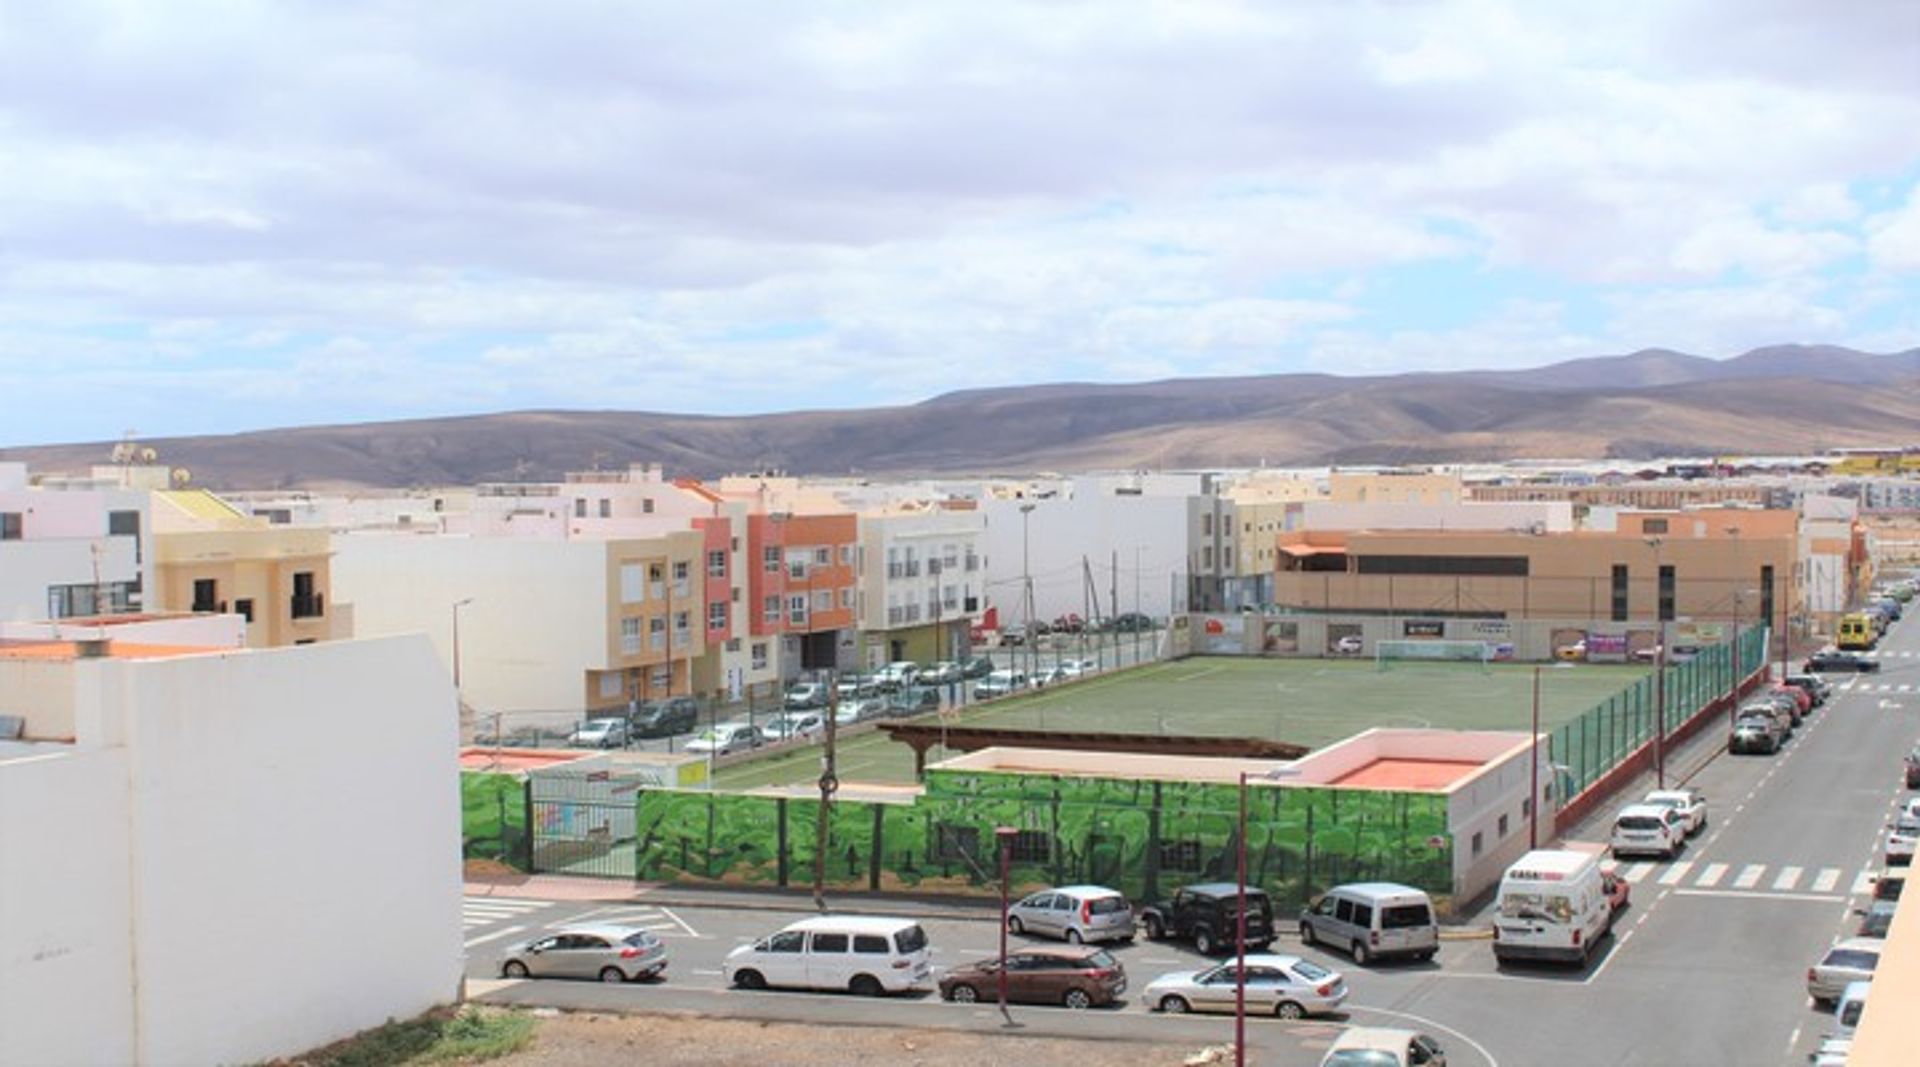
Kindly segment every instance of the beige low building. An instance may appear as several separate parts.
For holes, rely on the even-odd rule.
[[[331,603],[331,533],[325,528],[275,525],[243,512],[210,492],[195,490],[153,492],[152,503],[157,594],[154,610],[239,614],[247,621],[247,646],[258,648],[298,645],[351,636],[350,622],[340,617]]]
[[[1779,633],[1803,597],[1804,575],[1797,574],[1798,513],[1783,509],[1716,508],[1684,511],[1619,513],[1611,529],[1585,528],[1569,532],[1416,530],[1300,530],[1280,536],[1274,599],[1282,607],[1323,612],[1528,619],[1768,621]]]

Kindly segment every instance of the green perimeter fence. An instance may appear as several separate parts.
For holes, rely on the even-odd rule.
[[[1551,758],[1559,773],[1563,798],[1574,798],[1654,737],[1660,683],[1652,673],[1550,732]],[[1727,695],[1738,680],[1761,668],[1767,655],[1769,632],[1762,627],[1744,632],[1738,640],[1739,670],[1734,670],[1734,644],[1713,645],[1688,662],[1669,665],[1665,672],[1665,731],[1670,734],[1716,698]]]

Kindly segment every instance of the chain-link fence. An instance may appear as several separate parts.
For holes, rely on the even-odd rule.
[[[1660,683],[1653,673],[1550,732],[1551,756],[1564,799],[1576,796],[1654,737],[1657,709],[1661,700]],[[1743,630],[1738,639],[1738,670],[1734,665],[1735,644],[1712,645],[1687,662],[1671,664],[1665,670],[1665,732],[1671,734],[1708,703],[1731,693],[1738,681],[1766,665],[1770,633],[1764,629]]]

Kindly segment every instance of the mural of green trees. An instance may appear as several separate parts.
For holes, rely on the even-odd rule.
[[[831,809],[826,867],[828,884],[837,888],[992,894],[998,886],[997,826],[1014,829],[1011,877],[1017,889],[1076,882],[1108,884],[1138,899],[1155,899],[1182,884],[1235,877],[1238,789],[1229,785],[945,771],[929,771],[926,794],[910,805],[839,801]],[[1451,840],[1446,833],[1446,799],[1441,795],[1303,787],[1255,786],[1249,793],[1248,881],[1266,888],[1282,906],[1298,905],[1330,885],[1353,880],[1388,879],[1418,886],[1444,899],[1451,891]],[[801,886],[812,884],[817,800],[649,790],[638,797],[640,879]]]
[[[530,840],[526,820],[527,813],[525,781],[517,775],[464,771],[460,774],[463,821],[463,858],[495,860],[523,870],[529,869]]]

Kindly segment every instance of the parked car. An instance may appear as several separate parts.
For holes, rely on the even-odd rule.
[[[719,724],[687,742],[684,752],[722,756],[759,747],[764,743],[765,739],[758,727],[747,723],[729,722]]]
[[[1771,700],[1755,699],[1741,706],[1736,715],[1736,723],[1739,718],[1751,715],[1767,715],[1773,718],[1784,740],[1791,736],[1793,725],[1793,717],[1791,709],[1782,703]]]
[[[1147,615],[1136,612],[1127,612],[1115,616],[1101,628],[1117,633],[1151,632],[1155,627],[1153,620]]]
[[[1829,1010],[1850,981],[1870,981],[1884,945],[1884,941],[1859,938],[1849,938],[1835,942],[1807,972],[1807,991],[1817,1007]]]
[[[882,695],[882,686],[875,678],[858,674],[848,674],[839,678],[836,684],[836,694],[838,701],[843,703],[848,701],[878,696]]]
[[[1888,824],[1888,834],[1885,849],[1885,863],[1889,866],[1906,866],[1912,864],[1917,839],[1920,839],[1920,818],[1904,812],[1898,819]]]
[[[886,698],[886,714],[893,717],[905,717],[938,710],[941,705],[941,697],[938,689],[916,686],[895,693]]]
[[[923,686],[933,686],[953,684],[963,680],[961,665],[951,661],[939,661],[919,673],[918,683]]]
[[[1337,1011],[1350,992],[1341,974],[1299,956],[1261,954],[1245,956],[1244,1002],[1246,1011],[1292,1019]],[[1144,987],[1143,998],[1152,1010],[1173,1014],[1192,1012],[1235,1012],[1241,973],[1235,960],[1206,969],[1176,972],[1160,976]]]
[[[1430,961],[1438,950],[1439,933],[1431,901],[1426,891],[1396,883],[1370,882],[1335,886],[1310,903],[1299,915],[1300,938],[1307,945],[1326,944],[1348,952],[1356,963],[1363,966],[1379,957],[1401,955]]]
[[[1885,939],[1893,917],[1898,906],[1898,901],[1878,900],[1870,902],[1868,907],[1854,910],[1854,914],[1861,920],[1854,934],[1857,938]]]
[[[1920,744],[1909,750],[1904,761],[1904,786],[1909,789],[1920,789]]]
[[[864,698],[840,701],[835,711],[835,722],[837,726],[846,726],[885,717],[890,713],[886,698],[878,696],[869,696]]]
[[[1028,676],[1023,671],[1009,670],[996,670],[976,684],[973,694],[974,698],[983,700],[1003,696],[1028,688],[1029,684]]]
[[[1333,643],[1333,651],[1338,654],[1345,655],[1358,655],[1364,650],[1364,640],[1362,636],[1357,634],[1349,634],[1340,637]]]
[[[1791,702],[1791,712],[1797,726],[1812,709],[1813,703],[1811,694],[1800,687],[1787,685],[1783,682],[1775,684],[1768,689],[1767,694]]]
[[[1052,625],[1052,630],[1059,633],[1076,634],[1083,632],[1085,628],[1085,620],[1076,613],[1070,612],[1054,618]]]
[[[920,667],[912,661],[895,661],[887,664],[874,674],[874,680],[880,691],[884,693],[898,692],[914,684],[920,675]]]
[[[1871,876],[1872,892],[1872,901],[1898,901],[1902,894],[1906,872],[1887,869],[1882,869]]]
[[[825,915],[800,920],[765,938],[734,948],[724,960],[722,974],[727,984],[749,990],[772,988],[807,988],[875,996],[906,991],[925,983],[931,972],[929,940],[923,928],[912,919]]]
[[[677,696],[645,703],[631,718],[632,733],[639,738],[669,736],[692,731],[697,724],[699,713],[699,702],[691,696]]]
[[[1803,663],[1803,671],[1809,673],[1836,672],[1857,672],[1870,673],[1880,671],[1878,660],[1849,651],[1823,650],[1812,655]]]
[[[629,728],[625,718],[591,718],[571,732],[566,740],[569,745],[577,747],[612,748],[626,746],[629,741]]]
[[[1610,864],[1603,864],[1601,870],[1601,879],[1602,891],[1607,899],[1610,911],[1610,922],[1617,920],[1618,916],[1630,904],[1631,884],[1619,874],[1619,870]]]
[[[1698,833],[1706,827],[1708,820],[1706,797],[1700,790],[1692,788],[1679,788],[1648,792],[1642,801],[1643,805],[1666,807],[1675,810],[1683,817],[1686,835],[1690,837]]]
[[[1023,647],[1027,642],[1027,635],[1023,629],[1017,625],[1007,627],[1001,630],[998,635],[998,643],[1000,647]]]
[[[1852,1038],[1829,1035],[1822,1037],[1819,1045],[1815,1051],[1808,1053],[1808,1064],[1812,1067],[1847,1067],[1853,1043]]]
[[[1431,1036],[1418,1031],[1390,1028],[1351,1027],[1337,1037],[1320,1063],[1320,1067],[1446,1067],[1446,1053]]]
[[[1826,703],[1831,694],[1832,685],[1819,675],[1802,673],[1787,674],[1783,680],[1783,684],[1794,686],[1807,692],[1813,705],[1817,707]]]
[[[1093,946],[1030,946],[1007,953],[1007,995],[1009,1002],[1056,1005],[1077,1009],[1115,1004],[1128,987],[1124,966],[1106,950]],[[996,956],[951,968],[938,979],[940,997],[960,1004],[997,999],[1000,963]]]
[[[643,929],[610,925],[584,925],[559,928],[536,938],[506,947],[499,973],[505,978],[552,977],[585,978],[609,982],[637,981],[657,977],[669,966],[666,946],[657,936]]]
[[[1190,940],[1203,956],[1231,950],[1237,926],[1238,884],[1221,882],[1193,885],[1180,888],[1167,900],[1140,909],[1141,924],[1150,940],[1171,939]],[[1248,905],[1245,934],[1247,948],[1261,952],[1275,940],[1272,904],[1265,891],[1249,887],[1245,892]]]
[[[1587,655],[1587,644],[1584,638],[1567,645],[1556,647],[1554,656],[1561,661],[1572,662],[1577,662],[1585,660]]]
[[[828,687],[822,682],[803,682],[788,688],[783,699],[783,707],[788,710],[808,710],[827,707],[829,700]]]
[[[1055,937],[1072,943],[1113,940],[1130,941],[1134,936],[1134,916],[1132,907],[1121,893],[1110,888],[1088,885],[1071,885],[1033,893],[1010,906],[1007,920],[1010,933]]]
[[[1634,661],[1645,663],[1655,663],[1659,661],[1662,649],[1660,645],[1656,644],[1635,649],[1629,654]]]
[[[1611,834],[1611,849],[1614,857],[1638,854],[1652,854],[1667,859],[1673,859],[1684,846],[1686,835],[1686,819],[1675,808],[1648,804],[1632,804],[1622,809],[1617,815]]]
[[[1670,651],[1667,657],[1667,661],[1670,665],[1687,663],[1697,658],[1703,651],[1702,646],[1676,644]]]
[[[824,713],[819,711],[795,711],[784,713],[769,721],[764,728],[764,733],[768,740],[784,740],[808,737],[824,733],[825,727]]]
[[[969,659],[962,666],[962,679],[967,680],[983,678],[990,674],[996,669],[993,660],[989,657],[981,656]]]
[[[1778,751],[1784,740],[1784,734],[1775,716],[1769,711],[1743,715],[1737,719],[1729,737],[1728,750],[1730,754],[1756,753],[1772,754]]]

